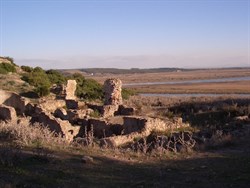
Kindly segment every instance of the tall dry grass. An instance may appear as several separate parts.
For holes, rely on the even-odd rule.
[[[32,125],[26,122],[20,123],[19,124],[15,123],[7,123],[1,122],[0,125],[0,139],[4,142],[11,142],[21,146],[33,147],[37,147],[54,148],[54,147],[62,149],[66,148],[71,145],[62,137],[52,132],[46,127],[42,126],[39,124],[34,124]]]

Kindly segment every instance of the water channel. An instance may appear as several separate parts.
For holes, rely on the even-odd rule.
[[[245,76],[247,77],[234,77],[226,78],[208,79],[192,80],[176,81],[152,82],[136,83],[132,83],[124,84],[124,86],[133,86],[152,85],[166,85],[181,84],[185,84],[204,83],[215,83],[224,82],[243,81],[250,81],[250,76]],[[214,97],[227,96],[246,97],[250,97],[250,94],[222,94],[196,93],[181,93],[177,94],[163,93],[141,93],[138,95],[145,96],[165,97]],[[250,85],[246,85],[246,87],[250,87]]]
[[[247,77],[236,77],[224,78],[210,79],[206,79],[190,80],[172,81],[154,82],[148,82],[136,83],[132,83],[122,84],[125,86],[135,86],[152,85],[165,85],[182,84],[186,84],[203,83],[214,83],[225,82],[242,81],[250,81],[250,76],[245,76]]]
[[[209,94],[201,93],[189,93],[173,94],[165,93],[161,94],[153,93],[142,93],[138,94],[141,96],[158,97],[223,97],[221,96],[230,97],[249,97],[250,99],[250,94],[211,94],[207,93]]]

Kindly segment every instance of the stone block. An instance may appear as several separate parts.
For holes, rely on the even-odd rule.
[[[12,107],[1,104],[0,107],[0,119],[6,121],[12,122],[16,122],[17,120],[16,112],[14,108]]]

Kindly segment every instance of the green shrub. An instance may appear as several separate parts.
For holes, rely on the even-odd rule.
[[[63,74],[55,70],[49,70],[47,71],[46,72],[46,73],[49,79],[52,84],[62,84],[66,82],[66,79],[63,75]]]
[[[47,96],[50,92],[50,86],[44,85],[40,85],[42,86],[37,86],[34,91],[36,92],[34,93],[36,93],[40,96]]]
[[[28,66],[21,66],[21,69],[26,72],[32,72],[33,70],[33,68]]]
[[[97,118],[99,118],[101,116],[99,111],[98,110],[94,110],[94,111],[90,113],[90,117]]]
[[[85,79],[84,76],[78,73],[76,73],[71,76],[67,78],[70,79],[74,79],[77,81],[77,85],[76,94],[79,98],[83,98],[88,100],[103,99],[103,94],[102,85],[100,84],[96,81],[92,79]]]
[[[16,69],[14,65],[7,63],[0,63],[0,74],[6,74],[10,72],[16,72]]]
[[[46,72],[40,67],[35,67],[33,70],[33,72],[37,72],[44,73]]]
[[[125,99],[129,99],[130,96],[135,95],[136,95],[136,92],[130,89],[124,88],[122,90],[122,98]]]
[[[1,65],[0,63],[0,74],[8,74],[8,71],[4,69]]]
[[[86,99],[93,100],[98,99],[102,99],[103,97],[103,90],[101,84],[100,84],[96,81],[92,79],[86,79],[83,85],[80,87],[78,92],[80,92],[80,97],[82,97]]]
[[[30,72],[32,73],[24,74],[22,78],[22,79],[27,82],[31,85],[37,87],[43,85],[51,85],[47,75],[43,73],[39,72]]]
[[[34,91],[40,96],[45,96],[49,94],[49,90],[51,85],[51,83],[47,75],[43,69],[39,67],[36,67],[32,72],[24,74],[22,78],[23,80],[27,82],[31,85],[35,87],[35,89]]]

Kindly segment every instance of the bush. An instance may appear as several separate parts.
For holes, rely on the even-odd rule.
[[[44,73],[46,72],[40,67],[35,67],[33,71],[33,72],[37,72]]]
[[[28,66],[21,66],[21,69],[26,72],[32,72],[33,70],[33,68]]]
[[[7,72],[4,68],[3,69],[0,63],[0,74],[8,74],[8,70]]]
[[[136,92],[130,89],[124,88],[122,90],[122,98],[125,99],[129,99],[130,96],[135,95],[136,95]]]
[[[6,74],[10,72],[16,72],[16,69],[14,65],[7,63],[1,63],[0,66],[0,74]]]
[[[43,126],[39,124],[35,124],[31,125],[26,120],[21,123],[22,124],[7,123],[1,122],[0,125],[0,140],[4,140],[13,141],[19,145],[22,146],[36,147],[38,142],[41,147],[53,147],[55,146],[63,148],[69,146],[69,145],[65,139],[65,138],[61,137],[55,133],[50,131],[49,128]]]
[[[63,75],[63,74],[55,70],[49,70],[47,71],[46,72],[46,73],[49,79],[52,84],[62,84],[66,82],[66,79]]]
[[[43,69],[39,67],[36,67],[32,72],[24,74],[22,78],[23,80],[27,82],[31,85],[35,87],[35,90],[34,90],[41,98],[41,96],[45,96],[49,94],[49,90],[51,85],[51,83],[47,75]]]
[[[96,81],[92,79],[86,79],[83,85],[80,87],[79,88],[78,92],[80,93],[80,97],[82,97],[86,99],[93,100],[98,99],[102,99],[103,97],[103,92],[101,84],[100,84]]]
[[[103,94],[102,85],[100,84],[96,81],[92,79],[85,79],[84,76],[78,73],[74,73],[71,77],[68,77],[68,79],[74,79],[77,81],[77,85],[76,94],[79,98],[83,98],[88,100],[103,99]]]
[[[40,96],[47,96],[50,92],[50,87],[45,85],[41,85],[41,86],[36,87],[34,91],[36,92],[34,93],[36,93]]]

